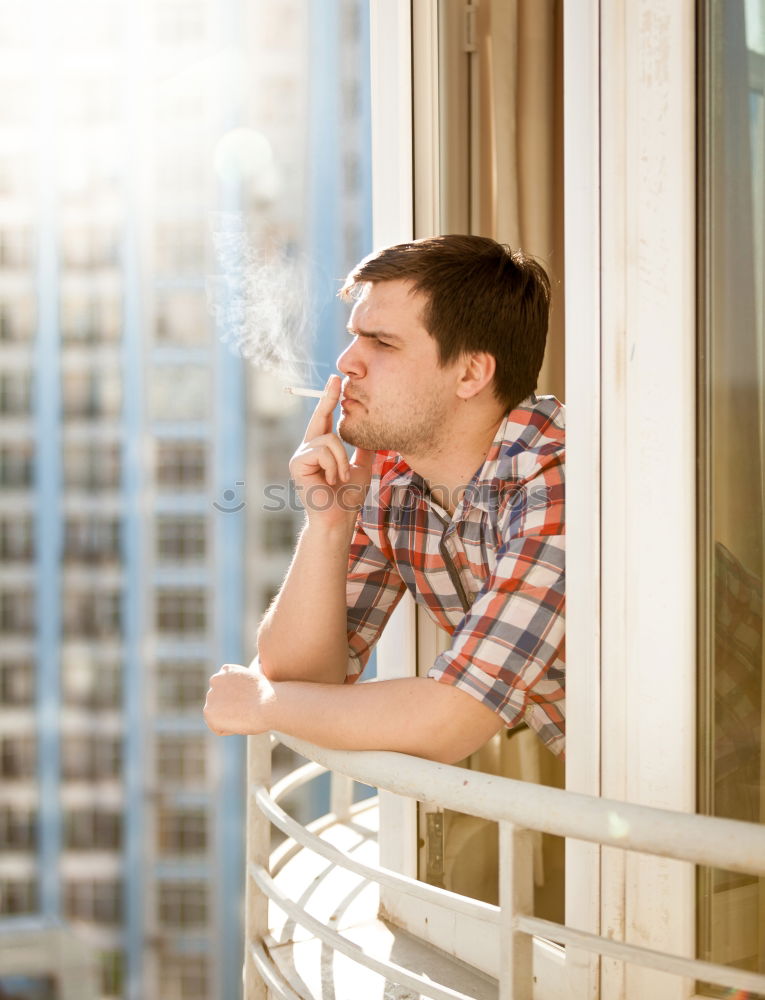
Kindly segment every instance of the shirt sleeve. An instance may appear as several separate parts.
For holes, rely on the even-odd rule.
[[[564,670],[565,534],[535,534],[512,538],[498,549],[495,570],[475,597],[470,609],[454,631],[450,648],[437,658],[428,676],[461,688],[497,712],[509,728],[526,720],[555,754],[562,751],[564,723]]]
[[[349,654],[347,669],[346,682],[354,682],[359,678],[369,658],[372,649],[406,588],[393,563],[368,537],[359,519],[350,549],[347,582],[347,621]]]

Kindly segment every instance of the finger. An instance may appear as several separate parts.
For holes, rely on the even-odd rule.
[[[336,461],[339,475],[343,481],[348,481],[350,469],[350,464],[346,450],[342,442],[335,434],[327,435],[321,439],[322,444],[331,451]]]
[[[293,479],[297,481],[315,475],[320,470],[324,472],[326,481],[332,485],[346,474],[349,466],[347,456],[341,443],[331,435],[325,435],[309,444],[307,448],[298,453],[296,457],[290,465],[290,471]]]
[[[338,403],[341,391],[341,380],[339,376],[332,374],[326,384],[323,395],[319,401],[309,421],[305,432],[304,441],[308,441],[323,434],[331,432],[332,428],[332,415]]]
[[[325,446],[316,450],[316,461],[323,471],[325,480],[330,486],[334,486],[338,481],[340,473],[336,456],[330,448]]]

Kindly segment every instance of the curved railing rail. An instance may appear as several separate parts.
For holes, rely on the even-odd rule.
[[[269,790],[271,742],[268,737],[251,737],[249,755],[247,951],[245,962],[245,1000],[265,998],[266,981],[273,996],[296,1000],[297,995],[277,974],[262,943],[267,930],[267,900],[272,899],[292,918],[330,946],[392,981],[436,1000],[468,1000],[464,994],[422,978],[401,967],[373,958],[333,929],[322,924],[282,893],[269,870],[270,824],[275,825],[297,844],[316,852],[337,865],[390,888],[504,928],[507,936],[500,973],[500,1000],[532,1000],[532,940],[534,935],[598,954],[738,990],[765,994],[765,976],[607,939],[533,916],[533,830],[751,875],[765,876],[765,827],[739,821],[690,814],[598,798],[388,752],[351,752],[326,750],[277,733],[278,740],[312,762]],[[351,806],[350,786],[354,780],[428,804],[499,822],[500,907],[469,899],[374,865],[362,864],[329,845],[286,814],[277,802],[285,793],[325,771],[332,772],[333,802],[338,817]]]

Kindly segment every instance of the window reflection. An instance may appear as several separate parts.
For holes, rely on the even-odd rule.
[[[765,548],[765,329],[763,306],[765,285],[765,0],[708,0],[703,6],[700,164],[702,169],[699,437],[701,474],[699,479],[700,651],[699,741],[700,745],[699,808],[713,815],[757,822],[765,820],[765,776],[763,654],[763,579]],[[699,873],[699,957],[760,972],[765,971],[765,880],[704,868]],[[715,987],[704,987],[707,995],[722,996]]]

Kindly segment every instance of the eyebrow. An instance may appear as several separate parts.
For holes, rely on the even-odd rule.
[[[348,333],[354,336],[366,337],[378,339],[383,338],[391,342],[399,343],[403,343],[403,338],[384,330],[369,330],[355,329],[349,325],[346,328]]]

